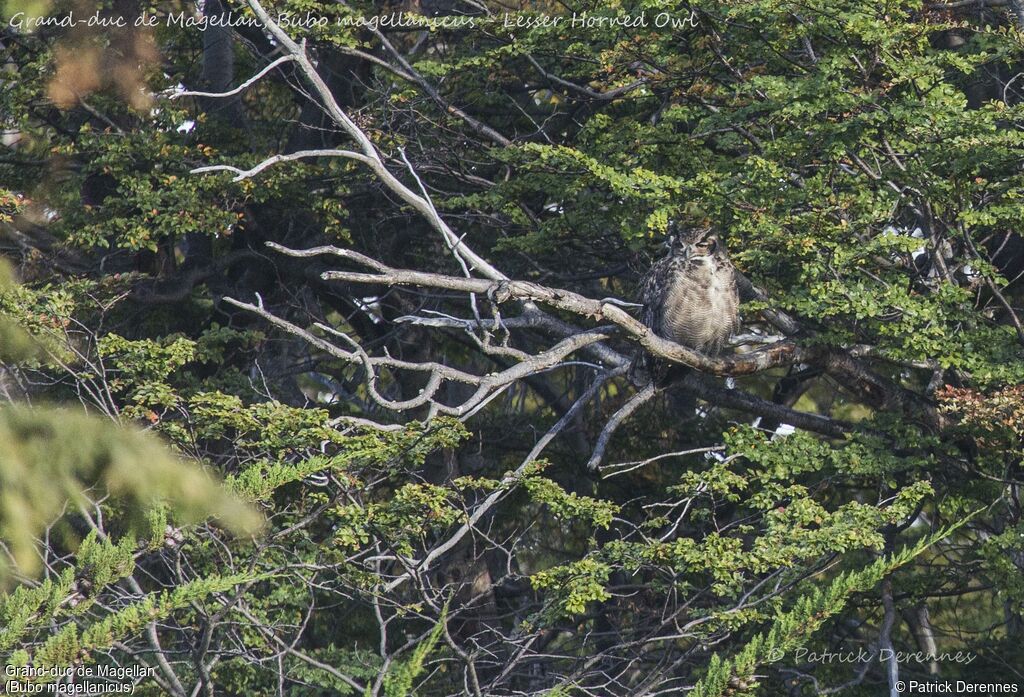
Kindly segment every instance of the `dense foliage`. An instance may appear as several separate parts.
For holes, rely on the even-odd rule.
[[[1024,221],[1024,16],[1015,3],[738,0],[583,2],[339,2],[71,3],[11,4],[2,37],[0,243],[17,276],[0,284],[1,388],[10,405],[0,409],[0,536],[6,593],[0,597],[0,650],[11,666],[145,666],[137,694],[612,695],[894,694],[897,679],[1021,682],[1024,593],[1021,445],[1024,428],[1024,240],[1015,233]],[[708,357],[656,339],[635,320],[638,283],[670,226],[714,226],[741,275],[743,327],[723,357]],[[646,385],[633,359],[642,350],[691,366],[669,391]],[[28,17],[126,17],[125,27],[28,21]],[[697,410],[682,409],[672,390],[698,397]],[[267,518],[259,531],[243,501]]]

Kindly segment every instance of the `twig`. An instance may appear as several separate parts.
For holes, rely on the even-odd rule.
[[[708,447],[698,448],[668,453],[665,453],[642,460],[610,464],[601,467],[602,477],[608,478],[636,470],[649,464],[670,458],[681,457],[694,454],[700,454],[712,452],[722,451],[725,446],[718,445]]]
[[[275,155],[262,161],[252,168],[245,170],[229,165],[212,165],[195,168],[189,171],[194,174],[226,171],[236,173],[233,181],[238,182],[252,177],[275,164],[315,157],[342,157],[356,160],[367,164],[371,160],[364,155],[352,151],[336,149],[324,149],[322,150],[305,150],[292,153]]]

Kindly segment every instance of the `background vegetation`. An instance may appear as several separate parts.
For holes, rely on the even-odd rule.
[[[2,30],[0,193],[1,248],[12,270],[0,285],[0,560],[0,653],[12,667],[143,666],[136,694],[205,695],[879,695],[908,679],[1023,683],[1024,524],[1021,503],[1024,408],[1023,244],[1024,10],[1015,0],[972,2],[725,0],[548,3],[422,0],[418,3],[206,0],[204,5],[113,0],[99,5],[58,0],[47,6],[11,3],[6,17],[125,17],[127,26],[10,22]],[[718,229],[741,276],[743,328],[723,357],[710,358],[654,337],[636,320],[637,281],[658,254],[669,223]],[[700,400],[689,414],[629,370],[639,350],[692,367],[677,387]]]

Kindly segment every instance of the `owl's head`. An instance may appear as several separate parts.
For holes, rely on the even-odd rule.
[[[670,255],[696,261],[723,255],[725,250],[717,234],[709,227],[683,229],[673,223],[670,227],[666,242]]]

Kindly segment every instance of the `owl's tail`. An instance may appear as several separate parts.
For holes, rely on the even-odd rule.
[[[641,350],[634,354],[627,373],[628,380],[636,385],[644,385],[656,379],[652,370],[652,365],[653,361],[652,356]]]
[[[663,381],[663,386],[666,392],[669,409],[674,417],[682,419],[689,419],[695,417],[697,406],[697,401],[693,393],[686,391],[680,387],[680,384],[692,369],[686,366],[672,364],[666,371]]]
[[[652,356],[646,352],[640,351],[634,357],[629,369],[629,379],[636,384],[646,384],[652,382],[660,390],[664,390],[667,394],[668,404],[672,414],[682,418],[690,418],[694,416],[696,411],[696,399],[693,394],[681,389],[678,385],[692,369],[686,366],[670,363]]]

